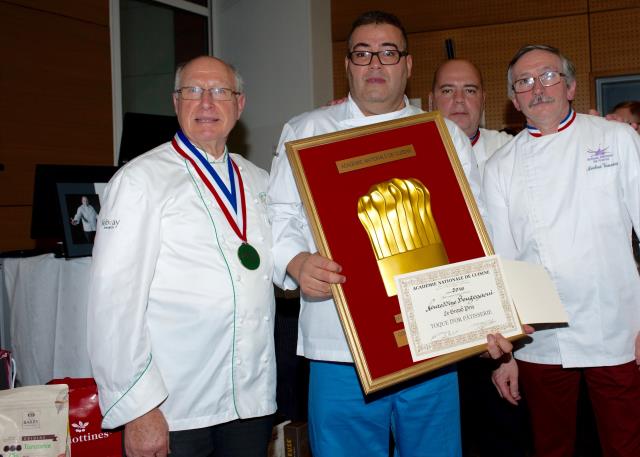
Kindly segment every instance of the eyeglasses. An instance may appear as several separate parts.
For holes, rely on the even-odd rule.
[[[402,57],[408,55],[408,51],[400,51],[396,49],[389,49],[375,52],[360,50],[352,51],[347,54],[347,56],[354,65],[363,66],[369,65],[372,62],[373,56],[377,56],[382,65],[394,65],[398,63]]]
[[[543,87],[549,87],[560,83],[562,78],[566,76],[565,74],[557,71],[547,71],[533,78],[533,76],[516,80],[513,84],[513,90],[517,93],[524,93],[532,90],[535,84],[535,80],[538,79]]]
[[[212,99],[216,101],[228,101],[232,99],[232,95],[240,95],[241,93],[228,88],[214,87],[206,89],[198,86],[185,86],[174,91],[184,100],[201,100],[205,91],[210,93]]]

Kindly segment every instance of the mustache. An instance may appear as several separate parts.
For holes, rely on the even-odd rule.
[[[529,107],[530,108],[536,105],[544,103],[551,103],[555,101],[555,98],[541,94],[536,94],[530,101],[528,105]]]

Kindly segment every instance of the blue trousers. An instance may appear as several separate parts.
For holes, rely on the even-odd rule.
[[[396,457],[461,457],[460,420],[457,375],[455,368],[450,367],[437,371],[401,388],[392,388],[365,397],[361,389],[354,365],[328,362],[311,361],[310,368],[309,403],[309,435],[313,457],[353,457],[357,456],[376,457],[389,457],[390,431],[393,435]]]

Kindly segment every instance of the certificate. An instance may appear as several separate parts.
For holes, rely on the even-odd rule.
[[[319,254],[339,262],[347,279],[345,283],[332,286],[334,301],[364,392],[370,393],[421,375],[487,349],[486,341],[473,347],[419,361],[413,361],[400,308],[394,276],[406,273],[492,255],[493,249],[443,118],[434,112],[294,141],[286,143],[288,158]]]
[[[468,261],[407,274],[396,276],[398,296],[413,361],[418,361],[480,345],[486,342],[486,334],[500,332],[505,337],[516,336],[522,333],[516,310],[498,256],[491,256],[481,259]]]

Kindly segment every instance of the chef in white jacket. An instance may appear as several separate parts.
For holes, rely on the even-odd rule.
[[[309,417],[309,436],[314,457],[365,455],[372,457],[389,455],[389,433],[393,432],[397,456],[437,456],[461,456],[458,394],[455,367],[449,367],[435,372],[403,388],[389,390],[367,398],[362,393],[353,362],[330,292],[330,283],[342,283],[345,279],[338,264],[318,254],[285,151],[285,143],[292,140],[405,117],[423,112],[409,104],[404,93],[407,81],[411,74],[412,59],[407,50],[406,34],[399,20],[393,15],[378,11],[369,11],[356,19],[348,40],[349,50],[345,62],[351,92],[346,102],[323,108],[295,117],[284,126],[278,148],[278,154],[273,161],[269,189],[269,213],[273,224],[274,248],[274,282],[284,289],[301,288],[301,306],[298,336],[298,354],[310,359]],[[445,121],[471,188],[482,212],[482,202],[479,197],[480,179],[469,141],[453,122]],[[495,342],[510,344],[505,339],[491,335],[492,353],[510,348]]]
[[[215,58],[205,56],[194,59],[177,70],[173,100],[181,129],[172,140],[131,161],[110,180],[102,203],[92,265],[88,319],[88,347],[106,429],[125,425],[125,445],[128,457],[164,456],[185,457],[228,455],[265,456],[275,408],[274,302],[272,280],[271,232],[266,213],[267,173],[226,148],[226,140],[246,104],[240,76],[230,66]]]
[[[432,89],[429,95],[429,110],[439,110],[444,117],[453,121],[462,129],[471,142],[481,178],[483,177],[485,164],[492,154],[513,137],[507,133],[480,127],[484,112],[486,96],[483,86],[483,79],[479,69],[472,62],[462,59],[450,59],[439,65],[434,74]]]
[[[529,451],[530,431],[525,409],[523,405],[514,406],[504,402],[492,384],[491,374],[495,367],[494,361],[488,358],[472,357],[458,363],[458,373],[461,401],[461,417],[464,445],[477,449],[481,455],[494,456],[525,457]],[[477,161],[481,179],[484,175],[485,164],[495,152],[512,138],[510,134],[480,127],[484,114],[486,98],[482,74],[474,63],[463,59],[450,59],[441,63],[434,72],[432,87],[429,97],[429,110],[438,110],[444,117],[453,121],[462,129],[471,142],[474,155]]]
[[[628,125],[592,116],[576,114],[571,105],[576,89],[575,69],[572,63],[555,48],[531,44],[520,49],[510,63],[508,71],[508,91],[515,107],[525,115],[528,126],[490,159],[485,168],[484,185],[489,227],[496,252],[507,258],[543,264],[553,280],[569,317],[568,327],[537,329],[530,342],[514,352],[516,359],[502,365],[494,377],[501,394],[512,403],[519,399],[518,376],[530,411],[537,455],[548,457],[572,455],[575,440],[577,400],[581,377],[585,379],[596,417],[604,455],[640,456],[640,282],[630,246],[631,230],[640,228],[640,136]]]

